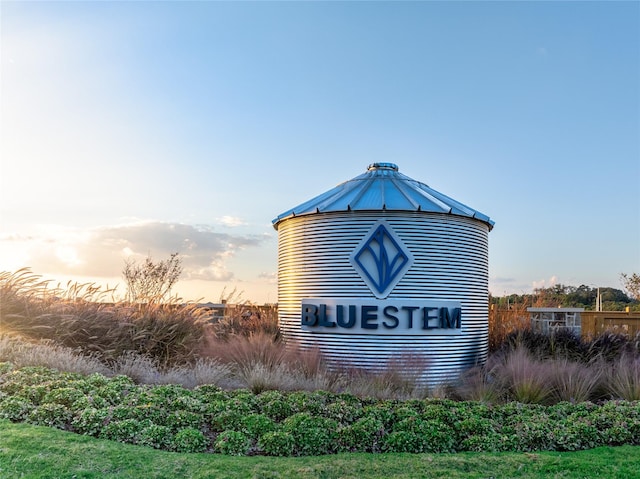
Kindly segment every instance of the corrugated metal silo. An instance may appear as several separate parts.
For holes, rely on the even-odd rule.
[[[418,369],[426,362],[428,372],[419,377],[422,382],[434,383],[457,376],[463,370],[485,360],[488,347],[488,234],[494,223],[486,216],[400,173],[393,163],[374,163],[362,174],[278,216],[273,223],[278,232],[278,304],[280,325],[285,340],[296,342],[306,348],[318,347],[331,362],[376,371],[404,358]]]

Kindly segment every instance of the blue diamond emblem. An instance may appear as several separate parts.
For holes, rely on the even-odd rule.
[[[380,220],[372,229],[355,251],[351,258],[352,264],[377,298],[385,298],[402,278],[413,262],[413,258],[389,225]]]

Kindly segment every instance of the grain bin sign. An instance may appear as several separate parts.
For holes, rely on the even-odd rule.
[[[488,217],[400,173],[393,163],[374,163],[362,174],[278,216],[273,222],[278,232],[278,304],[280,324],[284,338],[305,348],[318,347],[330,361],[368,369],[380,369],[396,358],[407,353],[424,355],[429,361],[428,382],[449,378],[486,358],[488,346],[488,233],[494,224]]]

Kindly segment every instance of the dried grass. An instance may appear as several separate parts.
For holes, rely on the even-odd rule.
[[[212,359],[199,358],[194,364],[162,368],[151,358],[135,352],[129,352],[124,354],[113,363],[112,369],[114,374],[122,374],[128,376],[138,383],[154,385],[165,384],[178,384],[190,389],[199,385],[208,384],[224,387],[233,385],[233,369],[228,365]]]
[[[544,366],[548,368],[548,374],[552,390],[552,402],[567,401],[573,403],[584,402],[592,399],[601,382],[602,374],[602,367],[599,363],[595,363],[588,365],[578,362],[565,359],[560,359],[547,362]]]
[[[617,399],[622,399],[630,401],[635,401],[640,400],[640,357],[632,355],[628,353],[623,353],[607,370],[607,381],[606,383],[608,391]]]
[[[67,284],[66,288],[54,287],[27,269],[0,274],[0,361],[9,361],[19,367],[37,365],[86,374],[97,372],[107,375],[124,374],[143,384],[180,384],[187,387],[211,383],[227,389],[245,387],[257,392],[269,389],[288,390],[324,390],[387,399],[402,399],[449,396],[452,392],[444,385],[429,388],[423,384],[430,364],[426,356],[407,354],[398,356],[376,371],[350,370],[328,364],[319,350],[290,343],[286,345],[279,339],[276,308],[258,307],[245,303],[217,325],[206,324],[206,313],[193,304],[182,304],[176,299],[168,303],[155,302],[144,304],[105,301],[113,291],[88,284]],[[533,333],[525,327],[525,305],[516,305],[505,311],[490,313],[490,335],[494,349],[501,340],[504,347],[491,355],[484,367],[473,368],[463,375],[454,393],[456,397],[488,403],[510,400],[534,403],[594,400],[604,395],[631,400],[640,400],[640,336],[633,339],[605,334],[588,342],[567,335],[550,337]]]
[[[94,355],[84,355],[75,350],[56,344],[49,340],[31,342],[7,334],[0,336],[0,362],[10,362],[17,367],[36,366],[43,366],[63,371],[85,374],[99,373],[110,376],[111,370]]]
[[[433,394],[442,395],[441,385],[435,385],[430,389],[429,385],[425,383],[424,377],[428,370],[430,361],[427,356],[423,354],[407,352],[389,360],[385,366],[378,370],[368,370],[357,369],[345,370],[345,385],[346,391],[359,396],[364,396],[382,399],[420,399]]]
[[[528,304],[522,303],[516,303],[509,305],[508,309],[500,309],[497,304],[492,304],[489,310],[489,351],[497,351],[509,336],[518,331],[526,330],[530,327],[529,318],[529,314],[527,311]]]
[[[524,403],[542,404],[547,402],[553,391],[549,378],[549,370],[544,363],[533,358],[526,348],[518,347],[505,356],[491,371],[502,389],[508,394],[510,399]]]
[[[500,383],[495,377],[491,365],[477,366],[469,370],[462,374],[458,385],[454,388],[455,394],[463,400],[480,402],[486,404],[495,404],[501,402],[504,395],[503,389]]]
[[[204,337],[204,312],[193,303],[182,304],[177,297],[166,303],[151,302],[146,304],[115,302],[112,296],[113,290],[100,288],[92,284],[68,283],[65,288],[50,288],[49,283],[26,268],[15,273],[0,273],[0,325],[3,332],[12,332],[31,339],[48,339],[64,346],[95,354],[105,360],[112,360],[131,350],[152,357],[164,367],[195,360]]]
[[[211,326],[211,332],[216,339],[226,341],[238,336],[243,336],[247,337],[258,334],[265,334],[275,339],[279,339],[280,335],[278,314],[276,306],[270,305],[257,306],[249,302],[245,302],[228,309],[225,317]]]
[[[247,336],[235,335],[223,340],[218,339],[210,340],[206,355],[231,368],[233,374],[242,387],[246,387],[257,393],[266,390],[335,390],[340,379],[339,375],[328,370],[318,349],[303,350],[295,345],[286,345],[268,332],[260,331]]]

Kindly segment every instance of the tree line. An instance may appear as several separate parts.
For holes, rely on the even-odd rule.
[[[631,311],[640,311],[640,295],[637,286],[640,278],[637,274],[629,275],[621,275],[625,290],[608,287],[594,287],[587,285],[574,286],[561,284],[557,284],[546,288],[540,288],[534,289],[533,293],[507,295],[502,297],[490,296],[490,304],[500,309],[511,309],[518,306],[547,307],[578,307],[587,310],[596,310],[599,295],[603,311],[625,311],[627,307]],[[631,281],[624,282],[625,278]]]

